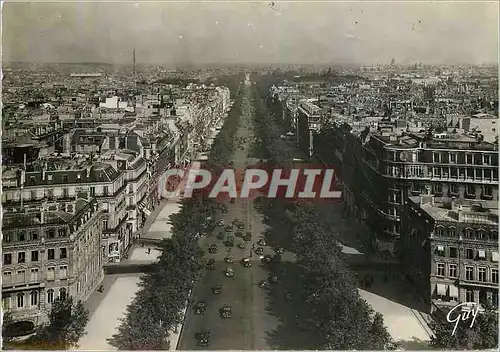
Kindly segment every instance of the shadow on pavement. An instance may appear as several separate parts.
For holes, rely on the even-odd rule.
[[[357,271],[356,273],[358,278],[359,288],[387,299],[393,302],[400,304],[409,308],[423,312],[427,311],[427,309],[423,301],[413,293],[413,289],[408,281],[402,278],[400,273],[393,271],[386,272],[384,271]]]
[[[281,350],[301,350],[314,349],[318,348],[313,341],[318,341],[311,331],[307,331],[298,325],[296,315],[303,303],[302,285],[299,270],[295,263],[283,262],[269,265],[270,275],[275,275],[279,277],[278,283],[273,285],[267,289],[268,303],[266,310],[268,314],[278,317],[279,321],[278,327],[273,331],[267,332],[267,342],[272,349]],[[291,294],[287,300],[287,293]]]

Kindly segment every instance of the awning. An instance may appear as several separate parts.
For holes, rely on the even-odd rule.
[[[478,253],[478,257],[481,258],[485,258],[486,256],[485,250],[479,250]]]
[[[437,250],[440,252],[444,252],[444,246],[439,245],[438,247],[437,245]]]
[[[490,259],[494,262],[498,262],[499,257],[499,253],[497,252],[493,252],[491,253],[492,255],[492,259]]]
[[[140,201],[137,205],[138,208],[142,210],[146,207],[146,198],[144,198],[144,199]]]
[[[142,209],[146,216],[150,216],[151,214],[151,213],[147,208],[143,208],[145,209]]]
[[[450,285],[449,288],[449,296],[452,298],[457,298],[458,300],[459,295],[459,291],[457,286],[453,285]]]
[[[436,292],[438,296],[446,296],[446,292],[447,290],[446,285],[442,284],[436,284]]]

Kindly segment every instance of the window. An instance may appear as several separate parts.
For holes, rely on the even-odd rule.
[[[475,186],[470,185],[466,185],[466,195],[471,196],[475,196]]]
[[[6,310],[10,310],[11,308],[11,299],[10,295],[6,294],[5,294],[3,295],[2,296],[2,309]]]
[[[31,200],[35,200],[37,198],[37,194],[36,190],[31,190],[30,193],[30,198]]]
[[[18,233],[18,241],[22,242],[26,240],[25,232],[23,231],[22,231]]]
[[[58,232],[58,236],[62,238],[62,237],[66,237],[66,230],[64,229],[59,229]]]
[[[32,268],[30,271],[30,281],[33,282],[38,282],[39,280],[39,275],[38,277],[39,271],[37,268]]]
[[[47,268],[47,280],[55,280],[55,269],[54,267],[51,267]]]
[[[477,229],[476,236],[478,240],[483,240],[485,236],[484,235],[484,230],[479,229],[478,231]]]
[[[38,305],[38,292],[36,291],[32,291],[30,294],[30,302],[32,307]]]
[[[9,285],[7,284],[12,284],[12,272],[8,271],[7,271],[3,273],[3,284]]]
[[[483,197],[486,197],[491,198],[493,195],[493,190],[492,186],[485,185],[487,186],[483,186]]]
[[[435,163],[439,163],[441,162],[440,157],[440,153],[435,152],[434,154],[433,152],[433,162]]]
[[[454,195],[458,194],[458,186],[455,184],[450,184],[449,189],[449,193],[452,194],[456,194]]]
[[[63,188],[63,198],[69,198],[69,190],[67,188]]]
[[[456,278],[458,277],[457,266],[456,264],[450,264],[449,267],[449,277],[452,278]]]
[[[443,263],[438,263],[437,266],[437,276],[445,276],[445,264]]]
[[[456,235],[456,229],[454,227],[450,227],[448,230],[448,236],[451,237],[455,237]]]
[[[108,225],[108,220],[103,220],[103,229],[107,229]]]
[[[499,282],[499,270],[494,268],[492,268],[491,271],[491,279],[492,283],[498,284]]]
[[[55,258],[55,249],[48,249],[47,253],[48,255],[48,260],[54,260]]]
[[[33,230],[30,234],[31,240],[34,241],[38,240],[38,232],[34,231]]]
[[[474,291],[469,289],[466,289],[465,293],[466,297],[466,302],[474,302]]]
[[[63,175],[63,183],[68,183],[69,182],[69,178],[68,175]]]
[[[109,191],[108,190],[108,186],[103,186],[103,195],[106,196],[107,196]]]
[[[93,196],[91,197],[95,196],[95,187],[90,187],[90,196]]]
[[[55,230],[53,229],[49,229],[51,230],[47,230],[47,238],[51,239],[55,238]]]
[[[458,256],[458,249],[455,247],[450,247],[449,250],[449,256],[452,258],[457,258]]]
[[[443,227],[440,226],[436,228],[436,232],[437,236],[443,237],[442,236],[444,235],[444,231]]]
[[[25,252],[18,252],[18,263],[25,263],[26,259],[26,257]]]
[[[457,163],[457,154],[455,153],[450,153],[449,156],[449,162],[455,164]]]
[[[66,279],[67,277],[67,266],[60,266],[59,271],[59,278],[62,279]]]
[[[466,154],[466,164],[472,165],[473,163],[473,155],[471,154]]]
[[[473,230],[469,228],[466,228],[464,231],[464,237],[468,239],[472,238],[473,236]]]
[[[53,303],[54,299],[54,291],[53,289],[49,289],[48,291],[47,289],[47,302],[49,303]]]
[[[4,234],[3,241],[5,243],[10,243],[12,240],[12,236],[8,234]]]
[[[441,194],[442,192],[442,184],[436,183],[434,183],[432,187],[432,190],[434,194]]]
[[[64,259],[67,258],[67,249],[65,248],[60,248],[60,259]]]
[[[38,260],[38,256],[39,252],[37,251],[31,251],[31,262],[37,262]]]
[[[472,266],[466,266],[465,271],[466,269],[466,280],[474,280],[474,271]]]
[[[67,297],[67,292],[65,288],[61,288],[59,291],[59,299],[61,300],[65,300]]]
[[[438,177],[441,176],[441,169],[436,167],[434,168],[433,169],[433,175],[434,177]]]
[[[466,259],[474,259],[474,250],[472,249],[466,249]]]
[[[478,280],[482,282],[486,282],[486,268],[479,268],[478,271]]]
[[[491,156],[489,155],[483,155],[483,164],[486,165],[490,165],[491,163]]]
[[[16,279],[16,283],[25,283],[26,279],[26,271],[23,269],[17,271]]]
[[[439,244],[436,248],[436,254],[440,256],[444,256],[445,255],[445,251],[444,246],[440,245]]]
[[[4,253],[3,260],[3,264],[6,265],[12,264],[12,254],[10,253],[6,253],[5,255]]]
[[[54,190],[50,188],[48,189],[47,190],[47,197],[50,199],[54,198]]]
[[[24,294],[22,293],[18,293],[17,296],[17,308],[23,308],[24,306]]]

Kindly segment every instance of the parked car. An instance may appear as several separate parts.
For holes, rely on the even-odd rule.
[[[269,280],[269,282],[274,284],[278,282],[279,280],[278,276],[274,275],[272,276],[270,276],[268,280]]]
[[[258,247],[255,249],[255,253],[260,256],[261,255],[262,255],[264,251],[262,247]]]
[[[224,275],[228,277],[232,277],[234,276],[234,272],[231,268],[227,268],[224,273],[226,274]]]
[[[234,219],[232,222],[233,227],[234,226],[238,226],[240,222],[239,221],[238,219]]]
[[[232,255],[228,255],[228,256],[224,258],[225,262],[230,264],[234,263],[234,257]]]
[[[269,285],[268,281],[264,280],[263,280],[259,282],[259,287],[261,288],[265,288],[269,286]]]
[[[221,317],[225,319],[233,317],[232,316],[232,310],[230,306],[226,305],[225,304],[222,308],[221,306],[220,313]]]
[[[202,347],[206,347],[209,346],[210,342],[211,333],[207,330],[204,330],[195,334],[195,338],[197,341],[197,345]]]
[[[277,247],[275,251],[276,251],[277,254],[281,254],[280,255],[284,253],[284,249],[281,247]]]
[[[244,224],[240,222],[240,223],[237,224],[237,228],[240,230],[243,230],[245,226]]]
[[[209,248],[209,252],[212,254],[213,254],[217,253],[218,249],[218,246],[216,244],[212,244]]]
[[[219,284],[214,286],[213,285],[212,289],[213,295],[214,293],[216,295],[221,294],[222,290],[222,285]]]
[[[245,249],[246,247],[244,243],[240,243],[236,246],[240,249]]]
[[[246,232],[243,238],[244,240],[248,242],[251,241],[251,232]]]
[[[219,219],[217,223],[217,226],[223,227],[225,224],[224,220],[223,219]]]
[[[217,239],[222,240],[226,237],[225,236],[223,232],[219,232],[217,235]]]
[[[227,241],[226,239],[225,245],[228,247],[233,247],[234,245],[234,237],[232,236],[228,236]]]
[[[252,265],[251,259],[247,257],[246,257],[242,259],[242,263],[244,267],[251,267]]]
[[[243,237],[243,232],[239,231],[237,231],[236,233],[235,231],[235,236],[239,237]]]
[[[271,263],[273,257],[270,255],[268,254],[263,257],[265,258],[262,258],[262,262],[265,264],[267,264]]]
[[[198,301],[194,307],[195,313],[197,315],[201,315],[205,313],[206,309],[206,305],[204,301]]]
[[[267,245],[266,241],[263,239],[259,239],[257,243],[259,246],[263,246],[262,247]]]
[[[215,267],[215,259],[212,258],[208,260],[206,264],[206,268],[210,270],[213,270]]]
[[[228,232],[232,232],[233,230],[233,229],[232,225],[228,225],[225,227],[225,231]]]

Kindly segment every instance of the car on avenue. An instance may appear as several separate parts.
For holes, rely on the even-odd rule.
[[[210,339],[211,335],[210,331],[206,330],[204,330],[195,334],[195,338],[197,342],[197,345],[201,347],[206,347],[210,345]]]

